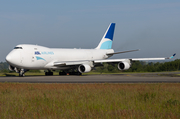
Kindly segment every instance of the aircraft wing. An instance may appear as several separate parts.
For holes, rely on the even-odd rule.
[[[132,58],[132,61],[139,61],[152,60],[161,60],[172,59],[176,54],[176,53],[172,55],[173,56],[162,58]]]
[[[162,60],[171,59],[177,54],[174,54],[170,57],[156,58],[135,58],[121,59],[111,59],[99,60],[95,60],[94,63],[98,63],[109,62],[122,62],[127,60],[136,61],[142,61],[155,60]]]
[[[74,65],[87,64],[90,62],[93,62],[91,61],[85,60],[87,61],[82,60],[80,61],[70,61],[58,62],[54,62],[54,66],[69,66]]]
[[[161,60],[172,59],[176,54],[172,55],[171,57],[157,58],[135,58],[121,59],[111,59],[97,60],[87,60],[73,61],[56,62],[55,61],[53,65],[56,66],[71,66],[75,65],[88,64],[94,63],[95,64],[106,62],[108,63],[112,62],[113,63],[117,62],[121,62],[129,60],[134,61],[139,61],[154,60]]]

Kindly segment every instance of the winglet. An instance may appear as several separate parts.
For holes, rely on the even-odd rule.
[[[170,57],[166,58],[167,59],[171,59],[175,57],[176,53],[174,54]]]

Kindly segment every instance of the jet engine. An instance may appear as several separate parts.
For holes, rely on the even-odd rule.
[[[118,64],[118,69],[121,70],[128,70],[130,67],[132,65],[127,62],[121,62],[119,63]]]
[[[78,67],[78,71],[81,73],[90,72],[91,71],[91,67],[87,64],[83,64]]]

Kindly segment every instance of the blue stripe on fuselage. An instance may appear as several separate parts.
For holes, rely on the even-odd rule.
[[[37,61],[38,60],[42,60],[46,61],[46,60],[40,57],[36,56]]]

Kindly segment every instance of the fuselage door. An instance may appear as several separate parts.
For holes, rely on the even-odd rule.
[[[34,55],[39,55],[40,54],[38,50],[39,49],[35,47],[33,51],[34,51],[32,55],[32,62],[35,62],[36,56]]]

